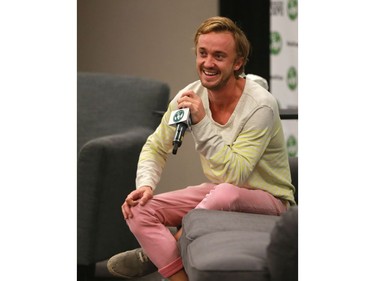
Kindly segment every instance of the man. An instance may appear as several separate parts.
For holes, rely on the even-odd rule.
[[[128,225],[140,244],[143,248],[116,255],[109,260],[108,269],[115,275],[131,278],[146,274],[153,268],[152,263],[158,268],[160,274],[172,281],[189,280],[183,268],[177,243],[181,230],[173,237],[167,226],[180,226],[184,215],[192,209],[199,208],[279,215],[286,211],[290,205],[295,205],[285,142],[276,100],[269,92],[256,83],[242,76],[250,49],[250,44],[245,35],[230,19],[222,17],[213,17],[204,21],[198,29],[195,38],[196,66],[199,79],[181,90],[171,102],[159,126],[146,142],[141,152],[138,165],[136,184],[136,189],[128,195],[122,207],[122,211]],[[200,155],[203,171],[210,182],[153,196],[153,192],[158,183],[168,155],[172,150],[172,145],[175,129],[168,124],[171,112],[179,108],[189,108],[191,115],[191,131],[197,151]]]

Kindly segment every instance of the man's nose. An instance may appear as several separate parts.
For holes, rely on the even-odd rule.
[[[214,62],[214,58],[211,56],[207,56],[204,62],[204,66],[207,67],[213,67],[215,63]]]

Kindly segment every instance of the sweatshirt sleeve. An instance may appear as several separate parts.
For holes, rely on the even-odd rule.
[[[168,125],[168,121],[172,110],[170,104],[169,106],[161,121],[161,122],[153,134],[150,135],[147,140],[141,151],[138,163],[136,182],[136,188],[143,186],[149,186],[155,189],[160,180],[161,175],[166,163],[167,158],[168,154],[172,152],[172,143],[175,131],[172,127]]]
[[[189,90],[193,90],[197,92],[200,87],[200,83],[197,81],[190,84],[178,92],[176,96],[170,101],[168,108],[155,132],[151,135],[150,135],[141,151],[138,163],[136,182],[136,188],[143,186],[149,186],[155,189],[160,180],[162,172],[166,164],[167,156],[172,153],[174,136],[176,128],[168,125],[170,116],[172,111],[177,109],[177,101],[183,92]]]
[[[274,114],[271,108],[267,106],[263,106],[254,111],[254,112],[242,127],[238,135],[232,144],[226,144],[220,130],[211,120],[207,115],[201,122],[192,126],[192,130],[196,145],[196,149],[200,152],[205,159],[208,166],[205,172],[210,179],[216,182],[226,182],[241,186],[246,184],[254,169],[269,143],[272,136],[274,121]]]

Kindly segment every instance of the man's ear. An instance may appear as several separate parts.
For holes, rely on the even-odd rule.
[[[244,62],[244,60],[241,56],[240,58],[237,58],[234,64],[234,70],[237,71],[241,68]]]

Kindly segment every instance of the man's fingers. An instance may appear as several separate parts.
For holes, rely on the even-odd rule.
[[[140,205],[143,206],[154,196],[151,193],[145,192],[142,197],[139,201]]]
[[[125,202],[130,206],[131,206],[131,207],[136,205],[141,197],[139,196],[141,195],[136,192],[133,192],[129,194],[126,198]]]
[[[136,205],[140,202],[136,201],[130,200],[132,201],[131,204],[128,204],[126,201],[122,206],[122,212],[125,219],[131,218],[133,217],[133,213],[131,211],[131,207],[137,206]]]
[[[131,216],[130,215],[132,216],[132,214],[129,207],[128,207],[127,203],[124,203],[121,208],[124,218],[127,219]]]
[[[140,201],[140,205],[143,206],[151,199],[153,198],[153,193],[151,189],[150,190],[146,190],[143,194],[142,198],[138,201]]]
[[[132,191],[126,198],[125,201],[121,207],[123,215],[125,219],[132,218],[133,218],[133,214],[131,210],[131,208],[139,204],[142,206],[146,204],[148,200],[152,198],[153,196],[152,188],[150,187],[144,186],[146,187],[141,187],[140,189]]]

